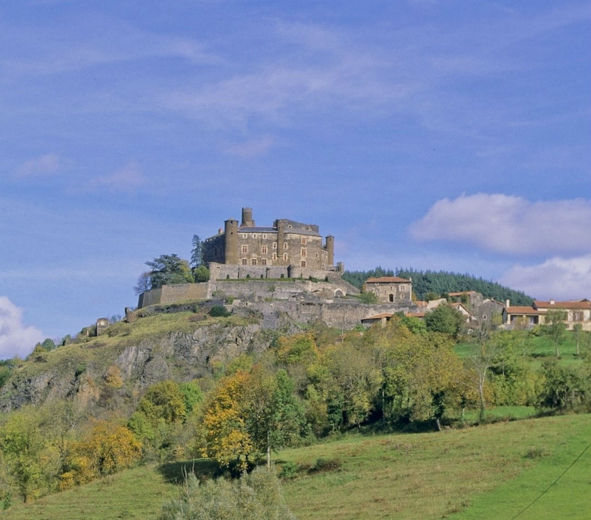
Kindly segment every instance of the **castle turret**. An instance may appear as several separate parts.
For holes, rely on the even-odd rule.
[[[238,256],[238,221],[233,219],[225,220],[225,264],[238,265],[239,261]]]
[[[331,267],[334,266],[334,236],[330,235],[326,237],[326,249],[328,254],[327,255],[327,267]]]
[[[255,226],[255,222],[252,218],[252,208],[248,208],[244,207],[246,208],[242,208],[242,219],[241,226],[251,227]]]
[[[285,238],[284,231],[285,227],[285,223],[281,220],[276,220],[277,238],[277,253],[278,265],[285,265],[283,258]]]

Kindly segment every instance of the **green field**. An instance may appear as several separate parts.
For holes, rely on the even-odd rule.
[[[300,519],[392,519],[424,520],[444,518],[468,520],[503,520],[512,518],[532,502],[569,466],[591,441],[591,415],[573,415],[497,423],[473,428],[435,433],[374,435],[347,435],[341,439],[304,448],[285,450],[276,456],[279,468],[287,462],[297,463],[302,469],[295,479],[286,481],[284,487],[287,500]],[[182,463],[162,467],[148,466],[134,469],[73,490],[47,497],[31,504],[14,506],[0,514],[0,519],[21,520],[75,520],[156,519],[163,500],[174,495],[177,486],[171,482],[182,474]],[[521,516],[520,520],[591,519],[591,447],[555,485]],[[328,472],[309,472],[319,459],[330,460]],[[196,461],[194,468],[202,473],[207,461]]]

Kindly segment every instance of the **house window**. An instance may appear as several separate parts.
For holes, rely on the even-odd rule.
[[[275,253],[273,253],[272,258],[273,260],[277,260],[277,254]]]
[[[283,260],[286,261],[288,260],[288,255],[289,254],[285,253],[283,255]]]
[[[573,321],[578,322],[579,322],[583,321],[584,317],[584,313],[581,311],[574,311],[573,314]]]
[[[302,237],[301,240],[301,245],[306,245],[307,242],[305,237]]]
[[[284,250],[287,250],[288,248],[288,243],[286,242],[284,242]]]
[[[257,260],[256,258],[252,258],[251,261],[251,265],[257,265]]]
[[[400,285],[399,289],[401,293],[402,292],[405,292],[407,290],[407,286],[405,285]]]
[[[306,248],[301,248],[301,257],[305,257],[307,256],[307,252]]]
[[[248,245],[242,245],[242,253],[244,254],[248,253]]]
[[[242,258],[241,260],[241,264],[244,265],[248,265],[248,260],[246,258]]]
[[[389,294],[389,300],[390,302],[394,302],[394,294]]]
[[[265,245],[263,245],[261,249],[261,253],[263,254],[267,254],[268,253],[267,246]]]
[[[267,264],[267,259],[263,258],[262,260],[261,258],[261,265],[266,266]]]
[[[305,267],[304,268],[306,267],[306,262],[307,261],[303,260],[301,262],[301,267]]]

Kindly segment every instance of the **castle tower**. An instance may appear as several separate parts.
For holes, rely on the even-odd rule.
[[[334,236],[330,235],[326,237],[326,249],[328,254],[327,263],[327,267],[331,267],[334,266]]]
[[[233,219],[225,220],[225,264],[238,265],[239,261],[238,254],[238,221]]]
[[[242,219],[241,226],[251,227],[255,227],[255,223],[252,217],[252,208],[250,208],[244,207],[246,208],[242,208]]]
[[[277,236],[277,261],[278,265],[287,265],[283,260],[284,248],[285,238],[284,234],[285,224],[282,220],[276,220]]]

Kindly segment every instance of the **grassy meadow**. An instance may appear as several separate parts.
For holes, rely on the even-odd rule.
[[[497,423],[471,428],[434,433],[371,435],[350,435],[308,447],[285,450],[275,456],[279,469],[287,463],[297,464],[300,469],[295,478],[284,481],[284,491],[288,502],[300,520],[375,519],[424,520],[446,518],[462,520],[500,520],[511,519],[538,497],[576,458],[591,441],[591,415],[571,415]],[[197,473],[203,474],[212,471],[206,460],[192,463],[140,467],[25,505],[16,505],[0,514],[0,519],[21,520],[109,520],[113,519],[156,520],[163,501],[175,495],[184,470],[194,468]],[[522,520],[585,520],[591,517],[591,447],[559,482],[518,518]]]

